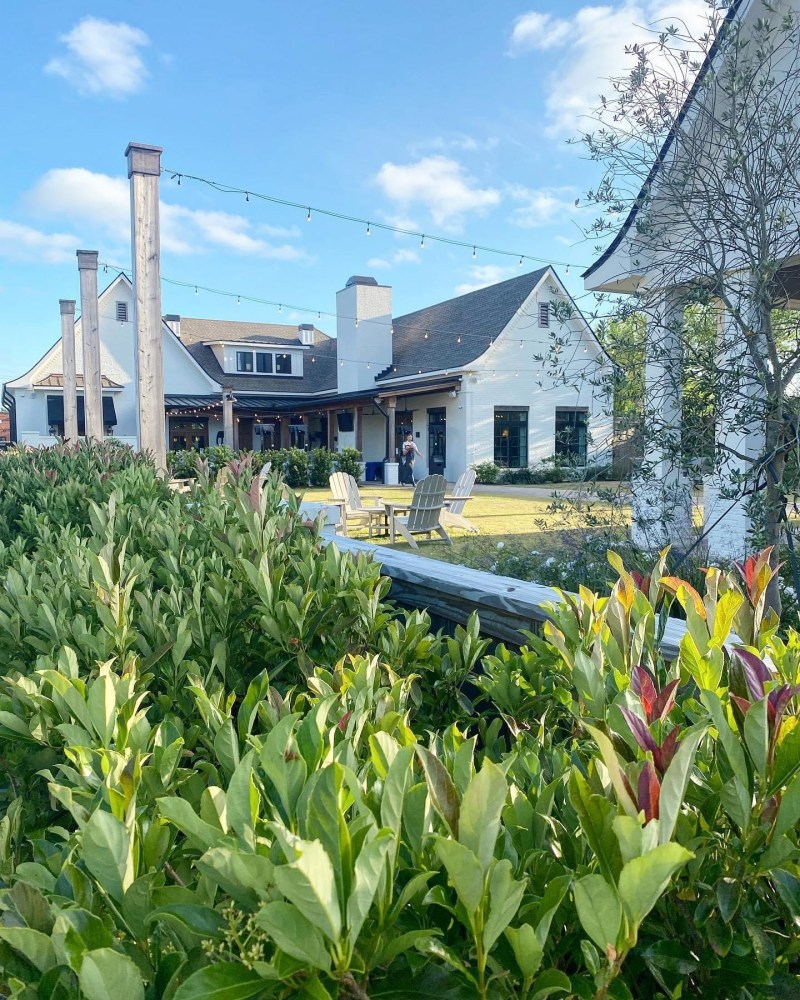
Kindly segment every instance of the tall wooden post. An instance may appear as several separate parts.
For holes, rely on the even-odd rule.
[[[355,447],[358,451],[363,453],[363,428],[362,424],[363,418],[363,408],[357,405],[354,409],[354,415]]]
[[[396,435],[396,397],[389,397],[386,401],[387,423],[387,460],[384,466],[384,484],[393,486],[399,482],[399,465],[397,460],[395,439]]]
[[[98,286],[97,281],[98,251],[77,251],[80,285],[81,311],[81,330],[83,349],[85,433],[87,440],[102,441],[104,435],[98,303]]]
[[[59,300],[61,321],[63,382],[64,438],[71,444],[76,444],[78,440],[77,389],[75,338],[75,314],[76,304],[75,300],[66,300]]]
[[[224,440],[225,445],[231,448],[235,448],[234,435],[234,416],[233,409],[234,397],[231,390],[227,389],[223,391],[223,418]]]
[[[327,448],[332,453],[335,449],[336,421],[336,411],[334,410],[328,409],[327,414]]]
[[[281,449],[289,449],[291,445],[290,424],[290,414],[285,414],[281,417],[280,424],[280,433]]]
[[[137,414],[139,448],[152,454],[158,470],[166,470],[166,443],[164,409],[164,393],[160,258],[159,185],[161,147],[130,143],[126,150],[130,183],[136,375],[138,403]]]

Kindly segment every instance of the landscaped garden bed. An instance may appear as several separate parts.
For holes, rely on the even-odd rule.
[[[800,723],[800,637],[765,614],[766,559],[752,559],[738,574],[707,570],[702,594],[665,572],[663,559],[644,577],[610,556],[614,588],[600,597],[587,589],[553,609],[553,622],[519,651],[489,646],[475,617],[452,638],[434,633],[425,612],[395,610],[375,564],[326,547],[273,476],[260,496],[249,466],[231,468],[227,486],[173,494],[147,463],[124,449],[83,447],[0,457],[0,880],[0,983],[6,997],[64,999],[328,998],[763,997],[791,996],[800,966]],[[680,608],[689,626],[677,662],[664,663],[657,640],[670,607]]]

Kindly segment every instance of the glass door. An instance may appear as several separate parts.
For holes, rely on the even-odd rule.
[[[443,475],[446,463],[446,410],[442,408],[428,409],[428,468],[430,474],[439,474]]]

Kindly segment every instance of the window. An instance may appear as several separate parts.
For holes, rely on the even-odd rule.
[[[118,322],[123,323],[128,321],[128,303],[125,301],[116,301],[116,318]]]
[[[275,369],[276,373],[285,374],[291,374],[292,370],[292,356],[289,354],[275,354]]]
[[[272,354],[258,352],[256,355],[256,369],[258,373],[272,373],[273,369],[273,359]]]
[[[538,310],[538,326],[542,328],[547,328],[550,324],[550,305],[549,301],[544,303],[539,303]]]
[[[584,409],[566,408],[556,408],[555,417],[555,454],[567,459],[577,465],[585,465],[587,460],[588,411]]]
[[[494,462],[501,466],[511,468],[522,468],[528,466],[528,407],[517,409],[495,409],[494,432]]]
[[[253,372],[253,351],[236,351],[236,370],[239,372]]]

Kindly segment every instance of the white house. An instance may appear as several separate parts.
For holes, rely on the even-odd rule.
[[[352,276],[337,296],[337,336],[332,338],[308,323],[297,326],[212,320],[166,315],[163,320],[165,413],[168,449],[177,450],[224,442],[223,395],[233,395],[233,446],[258,450],[281,446],[342,448],[352,446],[362,451],[369,476],[383,475],[383,462],[395,463],[402,435],[410,431],[424,457],[417,462],[416,475],[440,471],[453,481],[471,464],[492,461],[507,467],[524,467],[557,453],[579,465],[608,453],[612,427],[605,400],[595,396],[590,377],[603,358],[601,348],[552,268],[546,267],[399,317],[392,316],[392,289],[369,277]],[[131,284],[120,274],[99,296],[105,433],[135,444],[136,428]],[[27,373],[5,384],[3,398],[11,414],[13,440],[30,444],[51,444],[63,431],[63,372],[60,340]],[[537,357],[549,353],[555,338],[560,339],[571,376],[565,384],[555,384]],[[80,319],[75,322],[80,394],[81,370]],[[586,370],[586,380],[574,379],[575,370]]]

